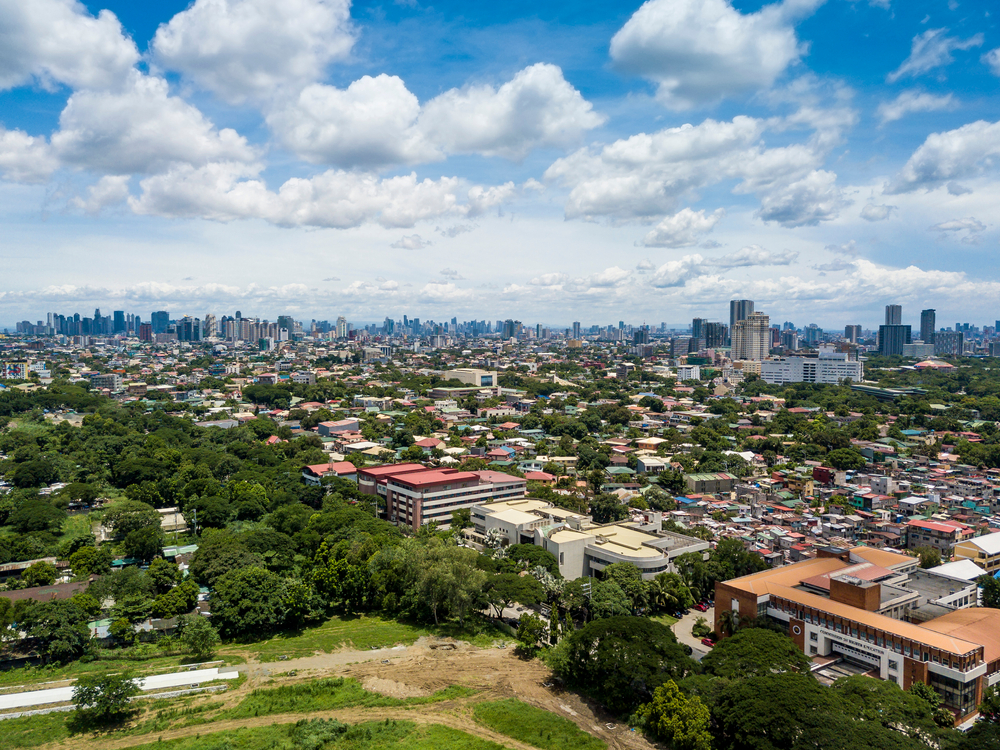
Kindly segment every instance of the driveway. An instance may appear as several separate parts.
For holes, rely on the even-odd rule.
[[[678,641],[683,644],[691,646],[693,652],[691,657],[698,661],[708,652],[709,648],[701,643],[700,639],[692,636],[691,631],[697,617],[704,617],[711,629],[714,622],[714,606],[703,613],[692,608],[689,613],[676,622],[672,627]]]

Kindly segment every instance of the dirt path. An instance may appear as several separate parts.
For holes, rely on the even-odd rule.
[[[607,727],[615,721],[598,707],[574,693],[550,686],[551,673],[539,660],[523,661],[510,649],[479,649],[466,644],[423,639],[407,649],[382,649],[387,653],[349,651],[272,663],[264,670],[255,669],[264,665],[240,665],[249,677],[242,686],[225,694],[212,696],[210,700],[223,700],[227,708],[237,704],[252,690],[267,684],[296,682],[337,675],[356,678],[376,691],[397,696],[428,694],[452,685],[462,685],[479,691],[472,697],[408,707],[378,708],[359,707],[305,714],[292,713],[216,722],[127,737],[72,738],[45,746],[50,750],[115,750],[151,742],[212,733],[235,728],[291,723],[302,718],[334,718],[349,723],[394,719],[423,724],[442,724],[517,750],[538,750],[475,723],[471,706],[478,701],[514,697],[573,721],[583,730],[606,741],[610,750],[652,750],[653,746],[640,735],[622,725]],[[283,673],[292,670],[298,673],[293,677]]]

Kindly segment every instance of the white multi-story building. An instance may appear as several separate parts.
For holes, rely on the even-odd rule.
[[[474,505],[470,515],[475,531],[481,535],[496,529],[508,544],[534,544],[550,552],[558,562],[560,573],[569,580],[598,574],[611,564],[625,562],[636,566],[644,580],[650,580],[664,572],[676,572],[673,561],[680,555],[691,552],[703,554],[710,549],[709,543],[697,538],[662,530],[662,514],[656,511],[646,511],[628,521],[594,526],[591,517],[560,508],[540,499],[524,497],[512,500],[503,500]]]
[[[678,382],[682,382],[688,380],[701,380],[700,365],[681,365],[676,368],[676,377]]]
[[[787,357],[765,360],[761,362],[760,378],[770,384],[780,384],[804,382],[826,384],[837,384],[845,379],[849,379],[853,382],[861,382],[863,375],[863,367],[861,361],[849,361],[846,354],[836,357],[827,355],[817,358]]]

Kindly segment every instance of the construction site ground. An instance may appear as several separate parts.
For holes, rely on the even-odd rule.
[[[542,661],[522,659],[512,648],[480,648],[458,641],[425,636],[409,647],[363,651],[349,649],[263,664],[250,661],[235,667],[248,678],[233,689],[196,698],[186,706],[197,706],[199,701],[225,704],[204,715],[210,721],[186,726],[183,717],[174,724],[147,734],[106,733],[98,735],[78,735],[41,747],[64,750],[114,750],[152,742],[246,727],[291,723],[303,718],[334,718],[350,724],[389,719],[404,720],[419,724],[441,724],[516,750],[530,750],[534,747],[498,733],[474,721],[472,707],[477,702],[512,697],[570,720],[586,732],[605,741],[612,750],[651,750],[654,746],[641,735],[615,719],[593,701],[560,687]],[[235,707],[254,689],[338,676],[357,678],[367,690],[402,699],[428,695],[454,684],[476,690],[473,696],[439,702],[386,708],[355,707],[329,711],[277,714],[248,718],[211,720],[211,716]],[[137,722],[152,718],[154,711]]]

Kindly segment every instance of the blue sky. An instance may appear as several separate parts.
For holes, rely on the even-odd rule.
[[[666,0],[637,3],[440,3],[325,0],[206,0],[146,3],[0,0],[0,264],[0,324],[99,307],[134,312],[281,314],[371,321],[408,314],[426,318],[517,317],[527,323],[681,322],[696,316],[725,320],[731,297],[750,297],[774,319],[828,326],[877,325],[887,302],[903,304],[905,322],[916,322],[921,308],[936,307],[942,325],[1000,318],[1000,280],[996,268],[1000,141],[1000,30],[987,2]]]

